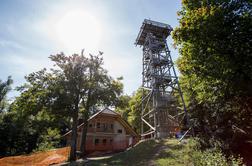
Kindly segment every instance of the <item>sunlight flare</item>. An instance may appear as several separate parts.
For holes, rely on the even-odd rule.
[[[90,52],[98,51],[98,45],[100,41],[101,35],[101,29],[98,21],[94,16],[89,13],[88,13],[81,11],[71,11],[67,13],[60,19],[59,20],[56,25],[56,32],[59,40],[64,46],[67,50],[72,51],[78,52],[82,49],[88,50]]]

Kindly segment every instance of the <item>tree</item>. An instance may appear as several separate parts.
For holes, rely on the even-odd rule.
[[[133,95],[130,101],[129,100],[129,104],[131,111],[129,113],[128,120],[132,127],[139,133],[141,132],[141,122],[142,124],[141,120],[142,104],[142,90],[140,87]]]
[[[52,75],[44,69],[37,72],[32,73],[25,77],[26,81],[25,85],[18,87],[17,90],[19,90],[21,94],[17,97],[15,99],[8,109],[6,110],[1,119],[0,134],[0,143],[2,148],[1,155],[14,155],[18,154],[29,153],[35,150],[39,150],[46,149],[58,146],[60,140],[55,137],[59,131],[61,135],[66,132],[68,120],[61,111],[61,114],[57,114],[53,112],[49,104],[51,103],[51,93],[50,89],[55,88],[48,83],[53,81]],[[52,130],[48,131],[49,127]],[[53,144],[48,142],[53,142]]]
[[[87,78],[86,82],[88,82],[87,86],[84,87],[85,95],[84,93],[82,99],[81,103],[84,109],[83,118],[83,123],[85,124],[82,130],[81,145],[80,150],[81,148],[82,155],[85,155],[86,136],[88,123],[88,120],[90,113],[94,107],[96,107],[100,105],[104,105],[108,106],[115,105],[118,101],[118,99],[122,92],[123,86],[121,82],[120,83],[121,78],[115,80],[110,76],[109,76],[107,72],[103,67],[103,58],[101,57],[101,53],[96,56],[90,55],[88,66],[88,71],[86,74]]]
[[[121,95],[123,96],[120,96],[118,101],[116,105],[116,112],[117,112],[121,115],[124,120],[128,121],[129,114],[131,111],[129,103],[131,99],[131,96],[125,95]]]
[[[103,60],[101,56],[101,51],[97,56],[91,55],[85,58],[83,51],[81,55],[75,54],[71,56],[67,56],[62,53],[55,55],[51,55],[50,58],[56,64],[59,69],[53,69],[53,74],[60,78],[57,86],[62,93],[56,93],[55,100],[53,101],[61,103],[61,101],[67,99],[67,108],[68,108],[73,120],[72,129],[71,146],[70,159],[71,161],[76,159],[76,146],[78,115],[80,106],[84,107],[83,116],[83,121],[86,125],[84,125],[82,133],[81,144],[81,151],[84,156],[85,149],[86,135],[87,129],[87,124],[90,113],[94,107],[101,105],[106,105],[108,106],[114,104],[117,98],[122,92],[122,85],[119,80],[115,80],[110,76],[108,75],[106,70],[102,67],[103,63]]]
[[[240,141],[244,141],[251,137],[252,116],[252,91],[251,87],[252,83],[252,35],[252,2],[244,0],[203,0],[199,1],[193,0],[182,0],[182,10],[178,12],[180,25],[173,31],[173,38],[179,47],[181,57],[177,61],[178,67],[181,73],[181,83],[182,89],[186,97],[190,115],[194,120],[194,125],[199,132],[199,135],[206,143],[212,140],[216,140],[220,141],[223,148],[227,147],[232,148],[238,145]]]
[[[7,79],[7,81],[3,82],[0,80],[0,114],[6,107],[6,103],[7,105],[6,101],[6,97],[7,93],[11,90],[11,85],[13,82],[13,80],[12,80],[10,75]]]
[[[72,127],[71,144],[70,157],[70,161],[76,160],[76,150],[78,117],[79,109],[79,105],[83,97],[86,92],[84,87],[88,84],[86,75],[88,68],[88,59],[83,55],[74,54],[71,56],[67,56],[62,53],[54,55],[51,55],[50,58],[55,64],[59,69],[52,69],[53,73],[57,78],[56,85],[58,91],[61,91],[61,93],[54,93],[55,102],[60,103],[64,100],[64,106],[72,117]],[[59,107],[60,111],[63,107]]]
[[[133,127],[136,132],[140,133],[141,131],[141,126],[142,122],[141,118],[142,108],[142,102],[143,90],[141,87],[134,92],[132,96],[124,95],[120,96],[119,100],[116,106],[116,111],[119,112],[124,119],[129,122],[129,124]],[[147,95],[148,91],[146,90],[144,90],[145,95]],[[148,108],[149,110],[148,106],[147,109],[144,111],[149,111]],[[147,126],[143,126],[147,129]]]

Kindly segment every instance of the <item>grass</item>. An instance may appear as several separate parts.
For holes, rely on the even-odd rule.
[[[190,144],[186,143],[179,143],[178,140],[172,139],[165,139],[167,140],[163,140],[163,145],[164,149],[161,150],[154,159],[155,165],[164,166],[172,165],[181,166],[188,166],[193,165],[191,159],[190,153],[192,149],[190,148]]]
[[[153,157],[155,154],[155,153],[161,145],[161,142],[159,141],[153,140],[149,140],[140,143],[136,146],[128,151],[117,154],[109,158],[105,159],[97,160],[88,162],[87,166],[88,165],[93,166],[133,166],[131,165],[137,166],[148,165],[150,161]]]
[[[188,151],[189,149],[186,144],[179,144],[178,140],[172,139],[166,139],[162,140],[150,140],[142,142],[135,147],[127,151],[113,156],[109,158],[92,161],[89,162],[88,165],[93,166],[130,166],[135,165],[133,166],[152,165],[158,165],[162,166],[173,165],[182,166],[190,164],[189,161],[188,163],[190,156],[189,158]]]
[[[133,148],[127,151],[113,156],[108,158],[102,158],[98,160],[89,161],[87,165],[92,166],[140,166],[144,165],[148,166],[149,165],[154,166],[152,165],[159,166],[210,166],[214,165],[223,166],[239,166],[243,165],[241,158],[235,158],[231,156],[231,158],[226,158],[224,154],[216,148],[210,149],[205,149],[204,151],[200,150],[198,141],[194,139],[187,139],[180,143],[175,139],[164,139],[159,141],[155,140],[150,140],[142,142]]]

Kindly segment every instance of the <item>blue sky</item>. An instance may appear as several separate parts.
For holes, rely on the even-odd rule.
[[[85,53],[97,54],[99,50],[104,52],[105,67],[114,78],[124,76],[124,89],[125,93],[130,94],[138,88],[141,84],[141,57],[142,55],[141,48],[135,46],[134,43],[143,20],[146,18],[170,24],[173,28],[178,26],[178,22],[176,13],[181,7],[180,1],[168,0],[84,0],[77,1],[72,0],[32,0],[7,0],[0,3],[0,20],[1,24],[0,29],[0,79],[5,80],[10,74],[14,80],[14,87],[25,83],[24,76],[32,72],[38,71],[44,67],[51,67],[52,64],[48,58],[49,55],[64,52],[67,54],[78,53],[85,47]],[[177,51],[172,48],[171,36],[168,41],[173,59],[176,60],[178,55]],[[10,95],[12,97],[19,94],[13,90]]]

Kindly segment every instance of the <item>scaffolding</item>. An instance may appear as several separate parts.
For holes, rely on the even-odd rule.
[[[187,117],[186,109],[183,97],[178,80],[175,69],[166,40],[166,38],[171,34],[172,28],[170,25],[146,19],[145,19],[142,25],[139,33],[136,40],[135,44],[141,47],[143,51],[142,62],[143,62],[142,69],[142,89],[143,93],[142,98],[142,109],[141,116],[142,124],[141,131],[142,137],[149,137],[160,138],[169,136],[175,133],[179,127],[181,119],[186,119],[183,117]],[[179,108],[177,98],[174,97],[175,93],[180,99],[183,106]]]

